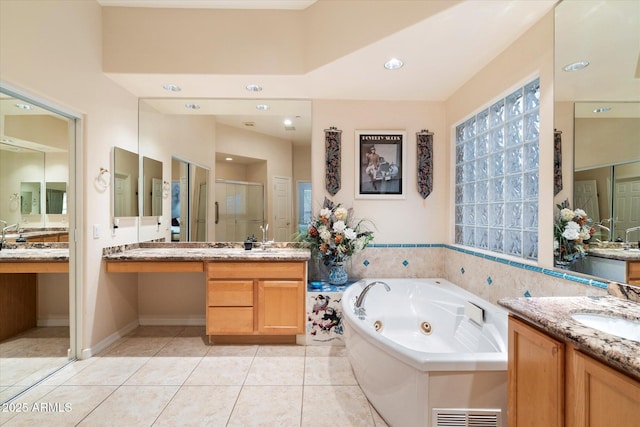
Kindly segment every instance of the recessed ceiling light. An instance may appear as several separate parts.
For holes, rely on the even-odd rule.
[[[395,70],[400,68],[404,65],[403,61],[397,58],[392,58],[384,64],[384,67],[389,70]]]
[[[231,157],[226,157],[225,160],[227,161],[231,161],[234,159]]]
[[[567,65],[562,69],[567,72],[578,71],[583,69],[590,65],[588,61],[580,61],[578,62],[572,63]]]
[[[594,113],[602,113],[610,111],[613,108],[609,107],[600,107],[593,110]]]
[[[246,90],[252,92],[258,92],[262,91],[262,87],[258,85],[254,84],[250,84],[246,86]]]
[[[18,103],[19,104],[15,104],[15,107],[26,110],[33,110],[34,107],[32,106],[31,105]]]
[[[292,124],[292,120],[290,119],[285,119],[284,121],[284,125],[287,126],[293,125]]]
[[[263,111],[265,111],[269,109],[270,108],[269,105],[265,104],[258,104],[257,106],[256,104],[256,109]]]
[[[200,109],[200,106],[198,104],[192,103],[188,103],[184,105],[186,108],[195,110]]]
[[[163,84],[163,89],[173,92],[177,92],[181,91],[181,88],[179,86],[172,84],[165,84],[164,86]]]

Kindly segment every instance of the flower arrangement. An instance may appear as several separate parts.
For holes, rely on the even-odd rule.
[[[585,258],[588,241],[595,232],[595,229],[591,227],[591,221],[584,210],[580,209],[573,210],[558,204],[559,214],[554,224],[554,253],[556,260],[561,261],[575,262],[578,258]]]
[[[323,260],[324,264],[329,266],[343,263],[356,253],[364,249],[373,238],[373,232],[365,228],[366,220],[355,220],[352,209],[345,208],[340,204],[335,204],[325,197],[323,205],[316,217],[311,220],[307,230],[300,233],[295,240],[302,242],[304,246],[309,248],[316,257]]]

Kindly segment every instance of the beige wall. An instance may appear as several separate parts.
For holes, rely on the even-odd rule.
[[[553,103],[553,74],[554,12],[551,11],[530,29],[457,91],[446,103],[447,131],[452,141],[455,125],[510,91],[528,82],[536,76],[540,77],[541,94],[540,105],[540,148],[539,152],[540,166],[539,189],[539,243],[538,264],[550,268],[553,264],[552,254],[553,206],[553,132],[554,126]],[[450,172],[448,195],[453,195],[455,179]],[[453,242],[453,227],[448,223],[449,237],[448,242]],[[453,219],[453,207],[451,203],[446,208]],[[449,146],[450,152],[454,149]]]
[[[326,193],[324,176],[325,156],[324,129],[334,126],[342,131],[341,190],[333,197],[334,201],[354,208],[356,217],[371,219],[377,227],[374,243],[441,243],[446,241],[448,222],[448,135],[445,126],[444,104],[433,102],[368,101],[347,101],[313,100],[312,155],[312,192],[314,213],[320,208]],[[355,130],[404,130],[407,136],[404,146],[406,153],[406,198],[401,200],[371,200],[355,198]],[[416,133],[425,127],[434,132],[434,191],[424,201],[417,191]]]
[[[575,166],[576,170],[640,160],[640,119],[634,118],[611,118],[607,119],[601,118],[596,119],[578,118],[575,121],[575,139],[577,148],[575,152]]]

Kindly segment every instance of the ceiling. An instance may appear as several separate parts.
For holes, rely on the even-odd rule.
[[[164,98],[166,102],[154,101],[158,110],[173,114],[213,114],[218,122],[283,138],[296,144],[309,143],[311,127],[310,103],[303,100],[319,99],[444,101],[557,4],[557,0],[467,0],[457,2],[424,20],[376,40],[334,60],[300,75],[107,74],[111,79],[139,98]],[[587,60],[592,64],[583,71],[572,73],[556,72],[555,99],[562,101],[640,101],[640,0],[564,0],[556,9],[556,69],[578,60]],[[315,0],[98,0],[101,6],[262,9],[304,9],[315,4]],[[392,71],[384,69],[383,62],[394,55],[406,63],[401,69]],[[170,94],[161,87],[168,83],[179,85],[182,91]],[[263,86],[263,92],[249,93],[244,86],[254,83]],[[272,108],[258,112],[254,106],[266,99]],[[184,103],[198,103],[200,110],[185,110]],[[287,131],[283,123],[284,118],[291,118],[294,122]]]
[[[249,99],[257,101],[248,105],[248,111],[239,115],[217,115],[216,121],[243,128],[247,121],[257,123],[253,129],[299,143],[310,142],[311,121],[309,116],[293,111],[288,116],[298,116],[295,132],[285,131],[281,116],[256,113],[255,104],[264,98],[286,100],[335,99],[364,100],[414,100],[443,101],[553,8],[557,0],[518,1],[504,0],[480,1],[470,0],[458,2],[447,1],[443,10],[427,19],[383,37],[304,74],[294,75],[213,75],[191,74],[172,75],[158,74],[107,74],[110,78],[140,98],[179,98],[179,102],[170,101],[174,105],[165,107],[180,113],[203,114],[207,111],[219,109],[219,100],[204,100],[221,97],[226,105],[228,99]],[[303,8],[311,6],[316,1],[298,0],[285,1],[153,0],[98,0],[103,6],[233,8]],[[399,57],[406,63],[400,70],[389,71],[382,66],[391,57]],[[176,94],[169,94],[161,87],[168,83],[178,85],[182,90]],[[247,92],[246,84],[258,84],[264,89],[259,94]],[[188,112],[183,107],[188,101],[200,104],[200,110]]]

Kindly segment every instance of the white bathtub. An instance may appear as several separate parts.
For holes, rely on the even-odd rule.
[[[507,385],[507,311],[496,306],[443,279],[367,279],[349,286],[343,296],[342,303],[347,353],[357,380],[369,400],[386,421],[393,427],[414,427],[463,426],[481,421],[487,426],[506,426]],[[366,285],[376,281],[384,281],[391,289],[388,293],[381,284],[371,287],[363,304],[366,310],[365,319],[360,319],[354,312],[354,302]],[[485,310],[478,320],[479,312],[473,305]]]

